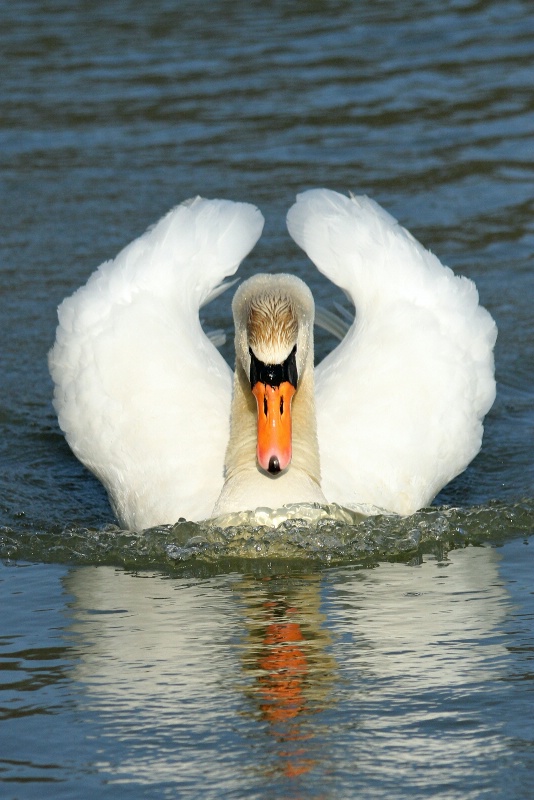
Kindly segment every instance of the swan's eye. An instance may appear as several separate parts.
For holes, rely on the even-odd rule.
[[[276,387],[286,381],[290,382],[295,389],[297,388],[298,375],[296,361],[296,354],[297,346],[295,345],[287,358],[282,363],[268,364],[260,360],[254,353],[249,345],[250,363],[249,379],[252,389],[259,382],[269,386]]]
[[[284,363],[284,367],[286,372],[286,378],[296,389],[298,380],[298,376],[296,360],[297,345],[295,344],[290,354]]]

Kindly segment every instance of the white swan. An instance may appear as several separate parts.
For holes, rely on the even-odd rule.
[[[240,286],[233,301],[236,335],[236,366],[232,386],[232,371],[200,327],[199,308],[219,293],[222,280],[233,273],[261,235],[264,218],[253,205],[197,198],[182,204],[90,277],[89,282],[60,305],[56,342],[49,356],[58,420],[74,453],[104,484],[121,525],[135,530],[184,518],[195,520],[262,506],[276,508],[290,502],[326,502],[349,506],[364,504],[407,515],[431,502],[440,489],[467,466],[481,447],[482,421],[496,396],[492,355],[497,329],[488,312],[479,306],[476,288],[468,278],[456,277],[379,206],[367,198],[346,197],[328,190],[313,190],[300,195],[288,214],[288,231],[322,272],[345,291],[356,307],[356,318],[345,338],[317,368],[313,368],[313,298],[303,282],[291,275],[257,275]]]

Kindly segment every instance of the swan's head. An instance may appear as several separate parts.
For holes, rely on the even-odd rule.
[[[242,369],[250,386],[250,390],[256,399],[257,415],[257,460],[260,468],[274,475],[289,467],[292,455],[292,399],[299,390],[305,370],[313,369],[313,337],[314,303],[310,290],[299,278],[285,274],[272,275],[260,274],[244,282],[236,293],[232,304],[236,333],[236,369]]]

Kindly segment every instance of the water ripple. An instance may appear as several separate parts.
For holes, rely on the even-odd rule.
[[[158,569],[165,572],[195,575],[209,575],[236,571],[258,573],[346,564],[371,567],[382,561],[412,561],[429,552],[442,559],[450,549],[487,544],[499,546],[512,539],[531,535],[534,528],[534,501],[530,499],[513,504],[493,503],[470,508],[433,507],[406,518],[391,515],[363,516],[355,512],[339,510],[338,519],[299,506],[302,515],[287,519],[274,528],[270,518],[259,524],[243,514],[240,524],[222,526],[213,522],[195,523],[180,519],[174,526],[160,526],[138,533],[121,530],[116,525],[96,529],[70,527],[46,531],[15,531],[6,527],[0,529],[0,557],[5,561],[21,561],[93,565],[106,564],[137,570]]]

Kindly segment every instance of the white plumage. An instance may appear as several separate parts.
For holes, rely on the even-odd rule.
[[[225,455],[230,435],[232,372],[199,326],[199,308],[211,299],[226,276],[231,276],[262,234],[263,216],[249,204],[198,198],[178,206],[110,262],[103,264],[82,288],[60,305],[56,342],[48,360],[55,385],[54,403],[61,427],[75,455],[103,482],[120,523],[129,528],[140,529],[185,517],[194,521],[210,517],[223,488]],[[477,290],[471,281],[455,276],[380,207],[368,198],[348,198],[328,190],[313,190],[300,195],[288,214],[288,231],[323,273],[346,292],[356,307],[356,319],[345,338],[315,370],[315,398],[321,481],[316,499],[347,506],[366,504],[406,515],[429,503],[441,488],[464,469],[481,448],[482,422],[495,397],[492,353],[497,330],[489,313],[479,306]],[[252,456],[237,493],[244,508],[315,499],[299,496],[299,482],[291,479],[292,465],[275,477],[261,472]],[[219,503],[216,512],[239,510]],[[232,420],[232,430],[240,431],[241,419]],[[307,433],[294,425],[295,440]]]

